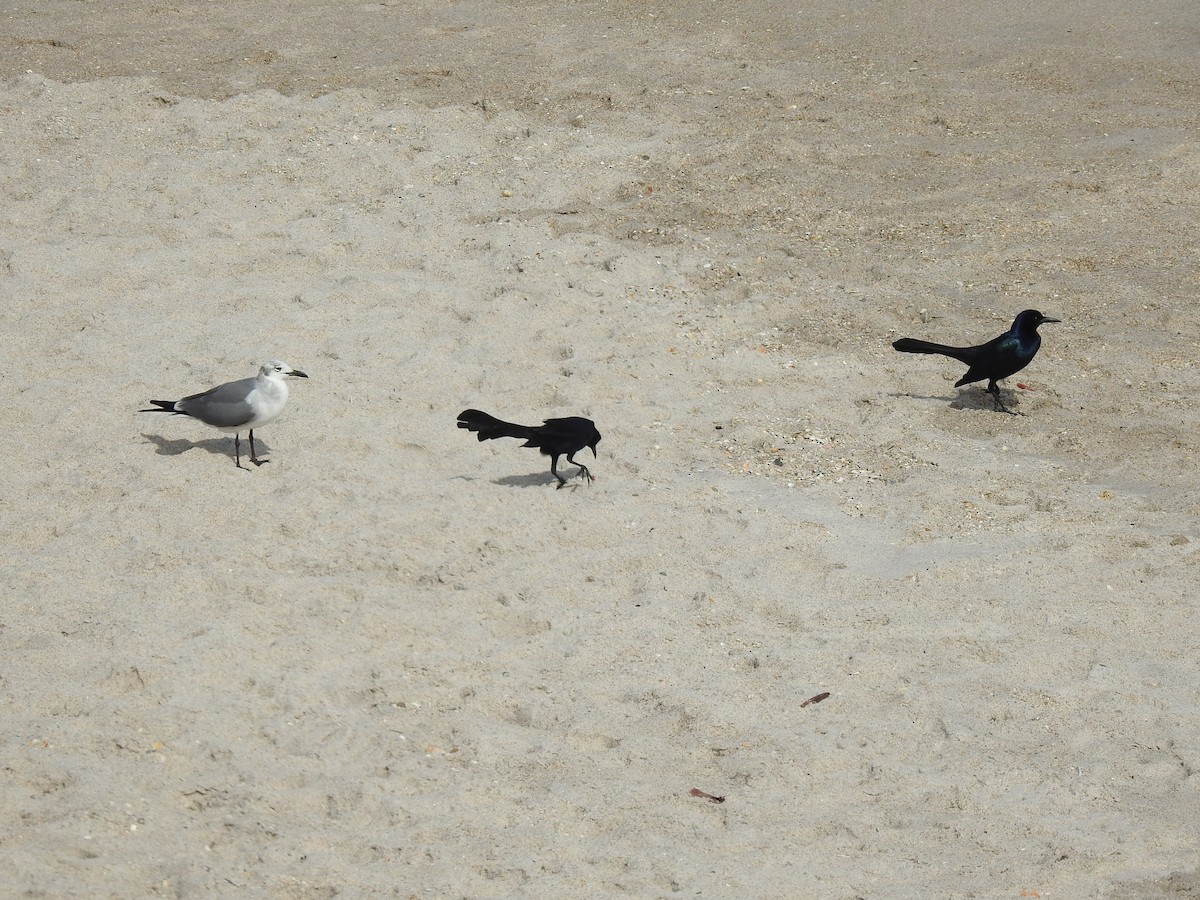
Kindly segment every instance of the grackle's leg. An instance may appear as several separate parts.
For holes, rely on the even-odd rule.
[[[1001,399],[1000,391],[997,380],[991,380],[987,389],[992,396],[994,401],[996,410],[1014,415],[1017,415],[1006,406]]]
[[[595,480],[586,466],[573,459],[573,453],[567,455],[568,462],[579,467],[580,469],[580,476],[586,480],[589,484]]]
[[[566,485],[566,479],[557,473],[557,464],[560,454],[554,454],[552,458],[551,472],[558,481],[558,485],[556,489],[560,489]]]

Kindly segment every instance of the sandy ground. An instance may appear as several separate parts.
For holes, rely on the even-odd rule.
[[[7,547],[0,618],[0,853],[5,896],[522,897],[1164,897],[1200,892],[1200,655],[1197,636],[1200,134],[1200,10],[1193,1],[1066,3],[986,14],[974,3],[383,3],[12,0],[0,7],[0,523]],[[184,419],[138,415],[139,407],[250,374],[270,356],[306,370],[282,419],[256,434],[272,464],[239,472],[229,438]],[[1027,306],[1063,319],[1005,395],[1021,415],[996,413],[978,387],[955,391],[958,363],[891,351],[900,334],[966,344],[998,334]],[[594,485],[555,491],[545,461],[511,441],[480,445],[453,424],[466,405],[520,421],[587,414],[603,432]]]

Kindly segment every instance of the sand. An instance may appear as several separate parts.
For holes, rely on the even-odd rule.
[[[1164,897],[1200,892],[1200,656],[1197,637],[1200,92],[1200,11],[1192,1],[1064,3],[990,12],[964,0],[868,4],[714,3],[97,3],[15,0],[0,10],[0,450],[0,525],[7,545],[0,624],[3,895],[18,897]],[[271,356],[305,370],[281,419],[255,433],[271,464],[238,471],[230,438],[185,419],[139,415],[142,405],[250,375]],[[1029,306],[1056,317],[1033,364],[1005,386],[1017,416],[997,413],[979,387],[955,390],[958,363],[891,351],[902,334],[961,344],[993,337]],[[546,461],[511,441],[480,444],[453,424],[467,405],[519,421],[584,414],[603,432],[593,484],[554,490]]]

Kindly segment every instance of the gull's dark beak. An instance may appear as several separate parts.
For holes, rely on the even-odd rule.
[[[301,371],[294,369],[287,373],[288,375],[297,377],[308,378],[307,374]]]

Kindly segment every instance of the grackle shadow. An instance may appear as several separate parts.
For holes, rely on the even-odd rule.
[[[1011,409],[997,409],[990,393],[984,388],[975,388],[958,392],[952,396],[942,396],[895,392],[888,395],[896,399],[903,398],[922,400],[947,402],[950,407],[956,409],[968,409],[985,411],[1006,412],[1012,415],[1024,415]],[[1014,406],[1019,400],[1020,392],[1010,389],[1000,388],[1001,400],[1006,407]]]
[[[525,475],[519,475],[505,476],[495,480],[493,483],[501,486],[526,488],[557,484],[557,479],[547,471]],[[560,469],[561,473],[567,478],[567,486],[572,486],[573,479]],[[575,475],[578,476],[578,470]]]

